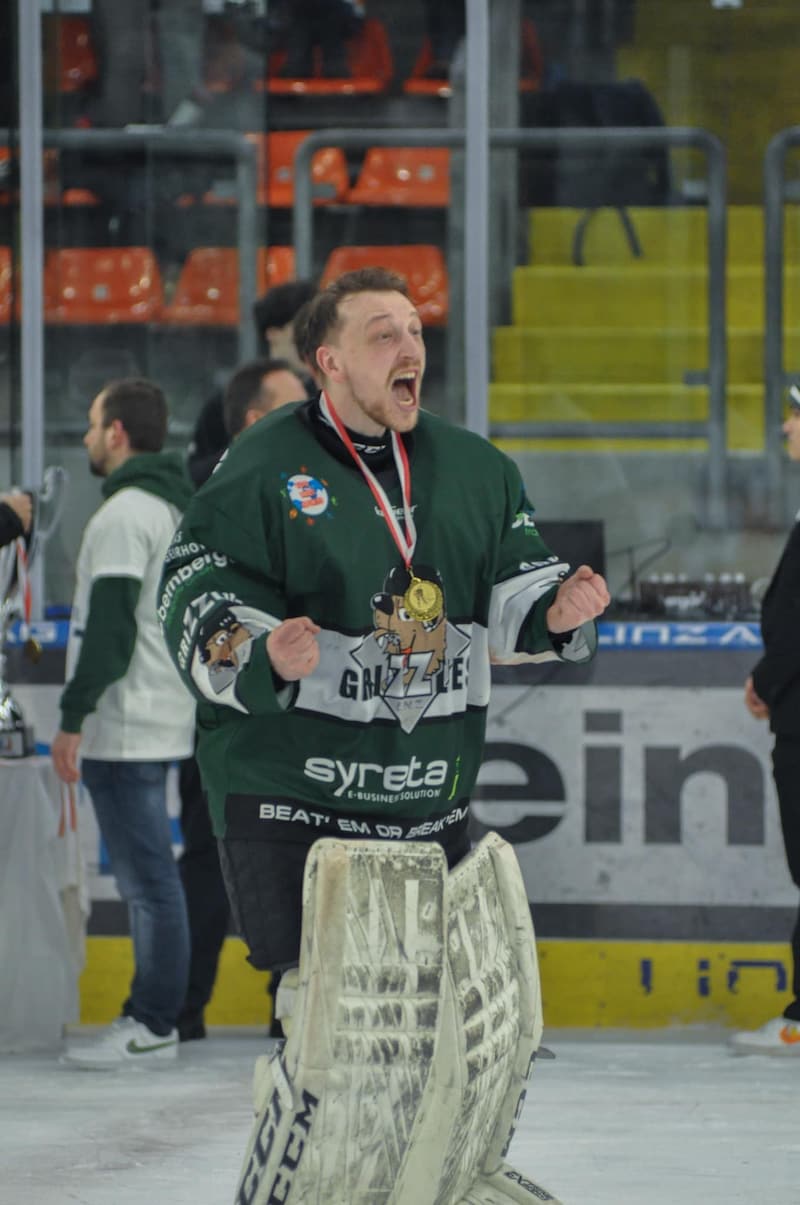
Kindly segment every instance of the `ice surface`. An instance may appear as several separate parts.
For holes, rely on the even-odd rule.
[[[724,1036],[581,1034],[566,1031],[545,1036],[557,1060],[538,1063],[509,1160],[570,1205],[754,1205],[798,1205],[800,1194],[800,1058],[733,1057],[724,1046]],[[253,1060],[271,1044],[260,1034],[217,1030],[205,1041],[182,1046],[178,1063],[165,1070],[137,1068],[115,1073],[84,1072],[59,1066],[55,1055],[0,1056],[0,1203],[23,1205],[231,1205],[251,1121],[250,1086]]]

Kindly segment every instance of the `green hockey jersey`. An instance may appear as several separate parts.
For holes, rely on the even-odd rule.
[[[198,700],[198,759],[217,835],[275,839],[331,835],[435,839],[450,826],[464,826],[469,798],[481,764],[492,664],[544,658],[586,662],[597,645],[594,623],[585,625],[560,642],[547,635],[546,612],[568,568],[542,543],[515,464],[486,441],[423,411],[414,433],[402,437],[410,460],[411,508],[417,533],[413,575],[437,586],[435,612],[416,618],[405,605],[410,576],[383,514],[356,463],[320,416],[317,402],[283,407],[242,434],[208,482],[190,501],[165,563],[159,616],[174,663]],[[268,633],[284,619],[304,614],[319,625],[320,664],[308,677],[288,685],[274,676],[265,648]],[[383,474],[389,502],[402,523],[402,498],[397,475]]]

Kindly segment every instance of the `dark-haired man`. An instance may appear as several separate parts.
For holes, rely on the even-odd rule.
[[[289,361],[285,359],[271,358],[252,361],[238,368],[227,384],[223,397],[223,418],[228,439],[232,441],[242,432],[269,413],[290,402],[302,401],[306,396],[306,386]]]
[[[295,315],[292,324],[292,338],[296,357],[303,369],[308,375],[313,388],[309,388],[308,393],[310,399],[323,387],[323,379],[315,359],[316,349],[310,346],[307,333],[307,325],[313,306],[313,296],[302,305]]]
[[[584,567],[570,578],[539,536],[515,465],[486,442],[421,410],[420,394],[426,359],[421,324],[401,278],[378,269],[349,274],[317,296],[305,330],[327,387],[321,399],[269,415],[234,445],[206,487],[192,499],[167,561],[161,611],[169,648],[184,679],[201,701],[199,757],[235,900],[239,879],[256,873],[275,889],[274,903],[286,920],[278,926],[267,908],[249,912],[246,900],[240,901],[253,962],[267,968],[296,962],[300,923],[299,890],[307,847],[325,831],[342,832],[339,819],[392,817],[405,832],[467,798],[480,765],[491,658],[506,660],[545,655],[570,661],[586,661],[594,650],[592,619],[608,605],[605,582]],[[448,655],[453,671],[446,680],[417,684],[409,696],[396,689],[397,668],[376,635],[372,602],[390,573],[409,558],[434,566],[444,584],[442,607],[449,620]],[[341,759],[343,732],[362,743],[358,763],[405,764],[410,754],[447,764],[447,782],[434,791],[383,790],[373,770],[341,788],[334,765]],[[251,630],[250,644],[239,648],[238,675],[221,694],[210,682],[197,634],[215,606]],[[325,807],[326,828],[262,818],[259,805],[269,795]],[[469,849],[465,816],[438,834],[453,863]],[[219,559],[201,573],[186,573],[197,545]],[[383,494],[374,497],[361,466],[377,478]],[[404,494],[400,475],[407,460],[413,494]],[[274,875],[256,870],[262,859],[279,861]],[[406,535],[419,532],[418,548],[409,556]],[[381,751],[368,756],[373,738]]]
[[[314,284],[307,280],[285,282],[280,285],[275,285],[253,304],[253,317],[260,339],[272,358],[287,359],[294,370],[303,373],[308,371],[306,364],[298,358],[293,336],[293,322],[300,309],[311,300],[316,291]]]
[[[296,315],[314,295],[315,287],[310,281],[293,281],[274,286],[256,301],[253,307],[253,316],[259,343],[265,357],[287,361],[289,370],[300,376],[304,386],[303,396],[311,396],[314,391],[313,375],[295,344],[293,321]],[[192,480],[197,487],[207,479],[225,448],[231,436],[226,429],[223,407],[223,390],[218,390],[205,402],[198,416],[187,458],[187,467]],[[298,400],[294,397],[285,400]]]
[[[67,682],[60,701],[61,727],[52,744],[53,765],[62,781],[75,784],[81,776],[89,793],[121,897],[128,904],[135,969],[121,1017],[91,1045],[69,1047],[63,1060],[74,1066],[103,1070],[128,1064],[146,1066],[173,1059],[177,1052],[176,1020],[185,993],[190,952],[185,900],[173,853],[166,803],[166,776],[169,762],[189,756],[193,749],[194,704],[170,662],[156,618],[156,593],[163,557],[191,492],[179,455],[162,451],[167,431],[167,404],[161,388],[147,380],[125,379],[109,383],[92,402],[85,441],[91,473],[103,478],[103,503],[86,525],[79,553],[67,656]]]
[[[773,776],[778,799],[783,844],[789,872],[796,887],[800,888],[800,801],[798,797],[798,772],[800,768],[800,642],[797,635],[800,592],[800,523],[796,518],[762,602],[761,625],[764,651],[745,684],[744,698],[747,709],[754,718],[768,722],[774,737],[772,756]],[[734,1032],[730,1038],[731,1047],[736,1053],[800,1056],[800,908],[796,914],[791,937],[792,974],[789,997],[781,1015],[768,1019],[759,1029]],[[788,459],[800,463],[800,389],[793,385],[789,391],[789,409],[783,425]]]
[[[213,991],[220,955],[228,928],[230,908],[221,873],[216,841],[213,833],[196,759],[192,757],[183,761],[180,768],[181,825],[184,847],[180,859],[180,870],[186,896],[191,938],[191,956],[186,998],[178,1017],[177,1026],[181,1042],[206,1037],[204,1013]],[[244,431],[267,414],[285,404],[305,398],[305,386],[288,361],[277,359],[258,359],[243,364],[229,380],[223,396],[222,409],[227,441],[234,441]],[[223,681],[237,644],[250,637],[243,627],[219,621],[205,645],[206,662],[213,670],[213,680],[218,684]],[[198,461],[193,465],[195,484],[199,487],[210,476],[222,452],[215,457],[209,456],[203,466]],[[273,998],[278,977],[273,973],[269,992]]]
[[[270,1153],[314,1148],[299,1173],[280,1184],[281,1200],[299,1202],[326,1188],[330,1200],[354,1200],[354,1184],[325,1180],[326,1167],[358,1181],[361,1155],[348,1147],[347,1118],[361,1116],[360,1082],[375,1107],[364,1111],[358,1149],[386,1153],[403,1131],[397,1175],[410,1176],[413,1111],[396,1122],[391,1142],[378,1132],[403,1090],[406,1057],[423,1086],[436,1049],[415,1036],[429,1004],[435,1015],[442,976],[429,970],[442,951],[444,916],[438,884],[442,863],[471,875],[475,867],[467,829],[469,799],[481,765],[492,661],[589,660],[596,644],[594,620],[608,604],[607,584],[586,565],[572,573],[541,541],[517,466],[485,440],[420,409],[425,353],[421,322],[402,278],[379,267],[345,274],[315,296],[302,334],[325,383],[321,398],[269,415],[238,440],[205,488],[193,497],[166,561],[159,613],[176,666],[198,699],[198,754],[238,927],[258,968],[301,967],[300,985],[285,1055],[256,1076],[258,1114],[238,1199],[260,1204],[277,1198],[280,1177]],[[484,1098],[499,1105],[491,1124],[505,1130],[519,1100],[516,1076],[538,1044],[522,1045],[514,1000],[538,993],[532,974],[522,983],[512,954],[495,961],[500,978],[467,986],[484,1007],[474,1041],[507,1019],[513,1075],[499,1045],[485,1054],[504,1081]],[[222,685],[209,664],[206,644],[214,620],[248,631]],[[417,1154],[434,1162],[459,1135],[454,1123],[455,1089],[445,1115],[432,1104],[426,1120],[445,1128],[411,1159],[425,1182]],[[312,848],[321,837],[333,837],[340,873],[315,897],[319,866],[332,845]],[[485,909],[473,892],[475,941],[504,923],[494,905]],[[453,955],[467,943],[470,923],[465,915],[447,940]],[[336,1101],[324,1101],[331,1080],[304,1077],[336,1063]],[[406,877],[407,852],[439,870]],[[523,891],[523,910],[507,932],[520,934],[531,921]],[[366,854],[348,853],[353,838],[369,838]],[[379,1160],[374,1166],[382,1191],[388,1180]],[[279,1113],[289,1127],[272,1140]],[[364,1066],[374,1072],[374,1081],[357,1078]],[[305,1114],[283,1105],[304,1100]]]

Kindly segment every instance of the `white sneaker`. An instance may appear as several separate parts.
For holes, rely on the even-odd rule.
[[[114,1021],[110,1027],[95,1040],[84,1045],[71,1047],[61,1057],[61,1063],[74,1067],[91,1070],[113,1070],[123,1066],[143,1065],[141,1066],[162,1065],[176,1059],[178,1050],[178,1031],[174,1029],[164,1036],[156,1035],[144,1024],[131,1017],[121,1017]]]
[[[800,1057],[800,1023],[781,1016],[767,1022],[757,1030],[734,1033],[729,1040],[729,1045],[734,1052],[743,1054],[756,1053],[772,1055],[792,1055]]]

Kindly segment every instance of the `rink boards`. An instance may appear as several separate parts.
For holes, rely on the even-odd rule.
[[[547,1024],[554,1026],[641,1026],[756,1023],[782,1010],[791,977],[788,942],[797,907],[797,894],[786,869],[770,767],[771,736],[743,708],[742,685],[761,649],[754,624],[604,624],[600,656],[585,670],[552,665],[496,670],[485,759],[473,805],[475,837],[492,827],[514,844],[522,867],[538,938]],[[107,870],[87,801],[80,806],[81,834],[92,898],[87,965],[81,985],[83,1020],[95,1023],[115,1014],[131,960],[124,913]],[[231,936],[208,1019],[211,1024],[259,1024],[266,1019],[265,978],[248,967],[241,944]],[[41,739],[54,728],[58,689],[44,683],[14,687]]]
[[[593,1027],[653,1029],[669,1026],[747,1027],[779,1013],[787,1001],[791,972],[787,944],[659,941],[565,940],[543,938],[538,943],[546,1028]],[[262,1026],[270,1019],[265,975],[254,971],[245,960],[244,945],[232,936],[225,943],[214,995],[205,1016],[211,1026]],[[119,1011],[121,990],[133,974],[130,941],[125,937],[89,937],[87,944],[87,964],[81,982],[81,1022],[95,1024],[112,1021]]]

